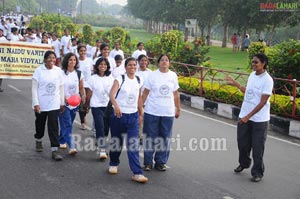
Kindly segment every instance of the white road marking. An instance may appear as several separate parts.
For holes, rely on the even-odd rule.
[[[7,86],[13,89],[18,92],[20,92],[22,91],[12,85],[8,84],[10,85]]]

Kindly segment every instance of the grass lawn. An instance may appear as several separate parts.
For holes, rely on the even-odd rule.
[[[209,54],[207,55],[211,57],[210,62],[212,63],[213,67],[213,68],[226,70],[235,71],[247,71],[247,56],[248,56],[247,52],[243,51],[241,51],[237,53],[232,53],[232,49],[230,48],[223,48],[215,46],[210,46]]]
[[[144,31],[146,30],[130,29],[126,29],[124,30],[128,31],[132,41],[140,42],[139,41],[146,43],[144,42],[146,42],[151,39],[155,37],[156,34],[151,33]],[[106,31],[111,29],[113,28],[103,27],[97,27],[93,26],[93,31],[102,30]]]

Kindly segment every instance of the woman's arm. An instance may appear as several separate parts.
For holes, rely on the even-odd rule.
[[[173,92],[174,97],[175,109],[176,107],[175,114],[175,118],[179,118],[180,114],[180,109],[181,109],[180,105],[180,101],[179,94],[178,90],[177,90]]]
[[[115,98],[117,92],[119,88],[119,82],[116,80],[114,80],[114,82],[110,92],[110,102],[111,100],[113,107],[114,105],[114,112],[116,117],[120,118],[122,115],[121,111],[119,107]]]

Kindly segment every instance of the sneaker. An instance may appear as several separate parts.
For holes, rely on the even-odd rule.
[[[107,159],[107,155],[105,150],[100,150],[99,156],[100,160],[104,160]]]
[[[61,161],[63,159],[59,151],[53,151],[52,154],[52,159],[54,159],[56,161]]]
[[[142,183],[146,183],[148,180],[148,178],[141,174],[136,174],[132,176],[131,180],[137,182]]]
[[[239,173],[243,171],[245,168],[240,165],[238,167],[234,169],[235,174],[236,173]]]
[[[151,165],[144,165],[143,170],[146,171],[151,171],[153,168],[153,166]]]
[[[109,170],[108,170],[110,174],[117,174],[118,172],[118,167],[116,166],[109,166]]]
[[[251,179],[252,182],[260,182],[262,179],[262,177],[260,176],[253,176]]]
[[[36,152],[43,152],[43,148],[42,141],[36,141]]]
[[[167,169],[166,165],[165,164],[161,164],[159,165],[155,165],[155,169],[159,170],[160,171],[166,171]]]
[[[74,148],[69,150],[69,155],[76,155],[78,151]]]
[[[62,149],[67,149],[67,144],[66,143],[64,144],[60,144],[59,148]]]

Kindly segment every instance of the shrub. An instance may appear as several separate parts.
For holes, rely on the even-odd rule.
[[[83,43],[90,44],[93,42],[94,35],[93,30],[91,26],[92,25],[87,24],[83,26],[82,30],[83,38],[82,37]]]

